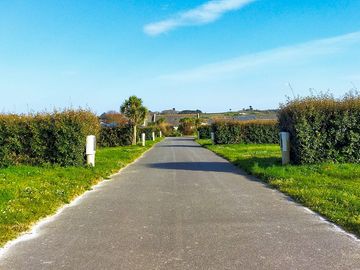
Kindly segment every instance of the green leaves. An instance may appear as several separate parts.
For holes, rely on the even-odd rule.
[[[101,128],[100,137],[98,142],[100,146],[105,147],[113,147],[131,145],[133,138],[133,126],[129,124],[125,125],[123,125],[115,127],[105,127]]]
[[[269,120],[255,120],[251,121],[220,121],[216,122],[212,125],[212,129],[215,134],[215,144],[225,144],[248,143],[248,144],[255,143],[262,144],[275,143],[279,143],[279,130],[277,121]]]
[[[146,107],[143,106],[143,104],[142,99],[135,96],[130,96],[129,99],[125,100],[120,109],[123,114],[127,117],[128,117],[132,124],[137,125],[141,125],[146,117],[148,111]]]
[[[335,99],[329,95],[315,97],[309,97],[301,99],[295,99],[282,106],[278,114],[279,115],[280,130],[290,132],[291,148],[291,159],[294,164],[307,164],[327,161],[338,162],[345,162],[360,163],[360,95],[348,95],[342,99]]]
[[[21,164],[43,165],[48,163],[66,166],[77,165],[75,166],[83,165],[84,161],[84,152],[86,135],[97,135],[100,127],[97,117],[91,112],[84,110],[67,110],[62,112],[47,113],[32,115],[0,115],[0,167]]]
[[[211,137],[212,128],[211,125],[204,125],[199,127],[198,126],[198,130],[200,138],[198,139],[210,139]]]

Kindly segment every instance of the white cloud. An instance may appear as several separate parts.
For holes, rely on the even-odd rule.
[[[304,62],[305,61],[313,61],[317,57],[336,54],[345,51],[349,46],[360,44],[360,31],[348,34],[331,38],[317,40],[292,46],[279,48],[252,54],[245,55],[235,58],[202,66],[192,69],[164,75],[158,78],[165,81],[185,82],[204,81],[211,80],[215,78],[219,79],[219,78],[233,74],[237,75],[243,72],[269,66],[270,68],[279,65],[291,65]]]
[[[168,19],[148,24],[144,26],[144,32],[149,35],[156,36],[182,26],[197,25],[206,24],[215,21],[221,17],[225,13],[230,11],[239,9],[252,2],[257,0],[212,0],[201,5],[195,8],[178,14]]]

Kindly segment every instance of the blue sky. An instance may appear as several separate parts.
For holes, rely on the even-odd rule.
[[[274,108],[292,94],[288,84],[292,85],[296,95],[308,95],[311,88],[315,91],[330,91],[338,97],[353,87],[360,88],[360,0],[304,0],[300,1],[286,0],[194,0],[190,1],[174,0],[106,0],[102,1],[82,0],[71,1],[55,0],[0,0],[0,112],[15,112],[40,111],[68,107],[89,107],[98,113],[110,110],[117,110],[124,99],[133,94],[140,96],[151,110],[160,110],[174,107],[178,109],[200,109],[206,112],[234,110],[250,106],[261,109]]]

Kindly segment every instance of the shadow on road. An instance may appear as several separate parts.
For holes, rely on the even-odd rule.
[[[195,140],[195,138],[193,137],[167,137],[172,139],[172,141],[177,142],[191,142]]]
[[[168,162],[166,163],[159,163],[147,164],[148,167],[152,168],[170,170],[177,170],[198,171],[222,172],[228,173],[232,173],[239,174],[239,172],[234,166],[227,162]]]
[[[199,145],[162,145],[157,147],[162,147],[177,148],[198,148],[202,146]]]

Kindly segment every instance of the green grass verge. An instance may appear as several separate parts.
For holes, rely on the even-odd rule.
[[[196,140],[203,146],[223,157],[244,170],[248,173],[254,175],[293,198],[298,202],[321,214],[329,220],[343,227],[343,228],[360,236],[360,164],[337,164],[327,163],[312,165],[303,165],[299,166],[293,165],[281,166],[281,154],[279,145],[245,145],[241,144],[229,145],[211,145],[210,140]]]
[[[42,218],[54,213],[61,206],[68,203],[77,196],[90,189],[96,183],[114,173],[140,156],[144,152],[152,147],[156,142],[148,141],[146,147],[136,146],[132,146],[98,149],[96,156],[96,165],[94,168],[86,167],[56,167],[52,166],[46,167],[22,166],[16,166],[0,169],[0,246],[2,246],[7,242],[30,228],[32,224]]]

